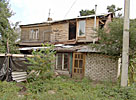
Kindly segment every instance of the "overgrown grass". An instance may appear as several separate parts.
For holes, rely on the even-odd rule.
[[[118,84],[106,83],[107,82],[102,83],[98,83],[92,82],[86,78],[82,80],[74,80],[69,78],[63,77],[56,77],[58,78],[53,78],[49,80],[48,79],[46,80],[36,79],[38,80],[27,83],[19,83],[20,84],[25,87],[26,87],[27,90],[21,93],[24,95],[21,95],[20,91],[24,90],[21,87],[17,85],[18,83],[10,82],[11,83],[4,82],[0,82],[0,100],[136,100],[136,86],[135,84],[129,87],[123,88],[121,88]]]

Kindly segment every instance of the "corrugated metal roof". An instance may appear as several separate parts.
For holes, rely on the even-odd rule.
[[[68,52],[72,52],[74,51],[81,52],[101,52],[97,50],[94,48],[89,47],[91,46],[85,45],[74,45],[76,46],[71,45],[57,44],[58,45],[54,45],[55,47],[56,52],[57,51],[66,52],[64,51]],[[19,50],[33,50],[45,48],[45,49],[48,47],[26,47],[24,48],[19,48]]]
[[[89,15],[87,16],[81,16],[73,18],[64,19],[60,20],[48,21],[40,23],[29,24],[25,25],[19,25],[22,26],[27,26],[34,25],[38,25],[42,24],[47,25],[54,23],[59,22],[70,20],[78,19],[91,18],[96,16],[94,15]],[[95,15],[98,17],[101,16],[106,16],[110,14],[112,14],[112,12],[108,12],[110,13],[104,13]]]
[[[95,49],[81,49],[76,52],[83,52],[88,53],[91,52],[89,53],[94,52],[101,52],[99,51],[94,48]]]
[[[96,16],[94,15],[89,15],[87,16],[80,16],[78,17],[65,19],[53,21],[48,21],[51,23],[59,22],[69,20],[78,19],[91,18]],[[110,14],[112,14],[112,12],[107,13],[105,14],[106,13],[101,14],[97,14],[96,17],[102,16],[106,16]]]
[[[44,48],[45,49],[49,47],[25,47],[23,48],[19,48],[19,50],[32,50],[43,49]],[[68,48],[72,48],[74,46],[70,45],[58,44],[54,45],[56,47]]]
[[[12,73],[12,77],[14,81],[19,82],[26,81],[27,76],[27,72],[12,72],[11,75]]]

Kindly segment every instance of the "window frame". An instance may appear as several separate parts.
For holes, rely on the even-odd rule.
[[[56,61],[55,68],[56,70],[69,71],[69,53],[57,53],[56,56]],[[58,69],[58,54],[61,54],[62,58],[61,59],[62,66],[61,64],[61,69]],[[67,68],[64,68],[65,64],[65,61],[64,57],[65,59],[65,54],[67,54],[68,58],[68,59],[67,63],[68,62]]]
[[[86,20],[79,20],[78,23],[78,37],[84,37],[86,34]],[[80,35],[80,29],[81,25],[79,24],[82,22],[84,22],[84,34],[82,35]]]
[[[85,64],[86,60],[85,57],[86,59],[86,54],[84,53],[79,53],[75,52],[74,54],[73,52],[73,66],[72,70],[73,76],[80,74],[82,76],[84,76],[85,68]],[[80,67],[80,61],[82,61],[82,67]],[[77,63],[76,64],[76,62],[77,62]],[[78,66],[75,66],[76,65]]]
[[[39,28],[31,28],[30,30],[29,39],[34,40],[38,40],[39,38]],[[37,34],[33,35],[35,34],[32,34],[32,30],[37,30]]]
[[[45,30],[47,31],[43,31],[43,41],[46,41],[45,38],[46,40],[45,34],[48,34],[49,35],[49,39],[47,41],[50,41],[51,39],[51,32],[53,31],[49,30]]]

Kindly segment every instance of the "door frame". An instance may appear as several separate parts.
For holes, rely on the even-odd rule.
[[[76,78],[80,77],[78,78],[83,78],[85,73],[85,62],[86,54],[85,53],[81,53],[75,52],[73,54],[73,60],[72,73],[72,77],[78,77]],[[82,75],[80,72],[79,74],[74,72],[75,64],[75,59],[78,60],[83,60]],[[76,53],[77,55],[82,55],[83,54],[83,58],[79,58],[79,59],[75,57]],[[79,67],[79,62],[78,64],[78,69]],[[80,57],[81,57],[82,56],[80,56]]]
[[[77,31],[77,23],[75,19],[74,21],[70,21],[69,23],[69,27],[68,40],[71,40],[76,39],[77,35],[76,37],[77,33],[76,35]],[[72,23],[76,24],[74,25],[73,26],[74,29],[72,30],[76,31],[72,33],[71,30],[72,26],[71,23]],[[71,35],[74,34],[73,38],[71,38]]]

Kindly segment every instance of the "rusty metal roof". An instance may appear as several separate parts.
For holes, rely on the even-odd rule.
[[[55,46],[55,47],[54,51],[55,50],[58,52],[99,52],[99,51],[93,48],[92,48],[88,45],[66,45],[62,44],[53,45]],[[19,50],[33,50],[45,48],[45,49],[48,47],[25,47],[23,48],[19,48]]]
[[[81,16],[73,18],[64,19],[60,20],[49,21],[38,23],[30,24],[24,25],[20,25],[20,27],[28,26],[32,26],[43,25],[49,25],[54,23],[66,21],[70,20],[83,19],[88,18],[92,18],[96,16],[94,15],[89,15],[87,16]],[[110,14],[112,14],[112,12],[107,13],[97,14],[96,17],[106,16]]]

